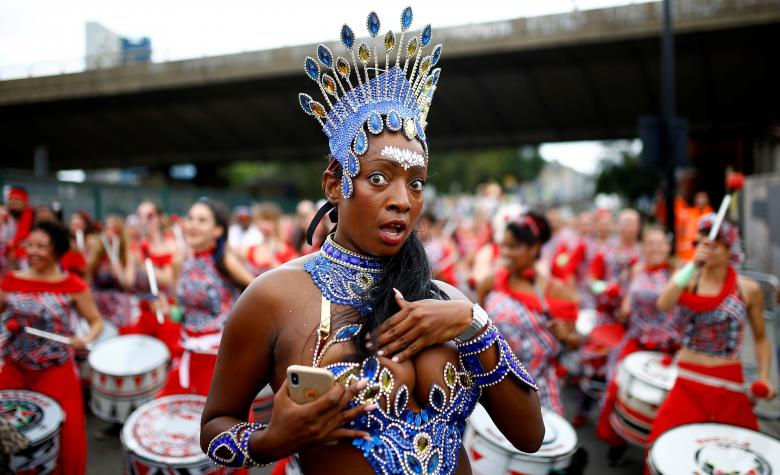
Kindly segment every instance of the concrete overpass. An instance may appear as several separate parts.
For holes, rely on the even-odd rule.
[[[0,159],[3,167],[32,168],[34,148],[45,146],[51,169],[157,165],[181,162],[212,163],[240,159],[312,159],[326,152],[324,136],[296,104],[298,91],[314,92],[313,84],[303,75],[303,58],[314,53],[316,44],[190,60],[136,65],[55,76],[0,81]],[[659,113],[660,2],[438,29],[434,26],[434,43],[444,43],[443,74],[429,118],[429,136],[433,150],[585,139],[605,139],[636,136],[638,115]],[[679,0],[675,2],[677,59],[678,113],[690,119],[692,137],[705,141],[727,139],[743,141],[761,140],[780,127],[780,71],[778,49],[780,42],[780,0]],[[343,47],[334,42],[328,46],[339,55]],[[339,24],[333,27],[333,39],[337,38]]]

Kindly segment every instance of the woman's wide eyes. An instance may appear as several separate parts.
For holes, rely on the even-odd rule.
[[[425,184],[422,180],[418,179],[414,179],[411,184],[411,188],[416,191],[422,191],[423,188]]]
[[[371,183],[375,185],[384,185],[388,183],[387,179],[382,175],[380,174],[373,174],[368,178]]]

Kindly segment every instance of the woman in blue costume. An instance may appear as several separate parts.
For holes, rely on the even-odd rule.
[[[470,465],[461,441],[467,419],[478,402],[484,405],[503,434],[519,449],[531,453],[540,447],[544,432],[539,401],[533,381],[483,311],[452,286],[433,280],[423,247],[414,232],[423,207],[423,189],[428,173],[428,153],[424,130],[428,108],[439,77],[440,45],[423,55],[432,38],[429,25],[414,35],[408,32],[412,19],[410,7],[401,14],[401,35],[386,34],[382,43],[385,58],[377,58],[376,45],[356,45],[354,32],[345,24],[340,38],[348,50],[345,57],[336,57],[322,44],[315,58],[305,58],[305,73],[317,83],[331,111],[304,93],[298,97],[303,110],[317,119],[328,137],[332,158],[322,177],[327,200],[309,229],[327,212],[339,224],[318,253],[289,262],[257,278],[236,302],[225,328],[211,389],[202,420],[201,443],[204,451],[217,463],[230,467],[249,467],[293,456],[298,469],[304,474],[470,474]],[[330,369],[339,383],[316,401],[300,406],[290,399],[285,379],[287,367],[295,363]],[[273,411],[269,425],[244,422],[256,393],[269,382],[275,391]],[[372,39],[379,33],[379,18],[373,12],[366,23]]]

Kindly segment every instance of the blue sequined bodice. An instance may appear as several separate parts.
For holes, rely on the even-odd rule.
[[[352,444],[361,451],[376,473],[388,475],[397,474],[427,475],[432,474],[453,474],[456,469],[466,421],[479,399],[481,391],[464,368],[458,367],[451,362],[446,363],[443,370],[443,378],[446,388],[433,383],[429,391],[427,404],[417,413],[409,408],[410,390],[404,383],[396,387],[393,374],[387,367],[383,367],[377,357],[371,356],[360,363],[344,362],[329,364],[325,366],[341,384],[350,385],[360,379],[367,379],[368,385],[349,406],[374,403],[379,407],[373,411],[361,414],[349,428],[370,432],[372,440],[355,439]],[[322,355],[333,344],[348,341],[355,337],[360,329],[359,323],[340,328],[331,340],[327,341],[315,355],[314,365],[318,366]]]

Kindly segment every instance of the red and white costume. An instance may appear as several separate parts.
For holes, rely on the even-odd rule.
[[[58,402],[66,416],[61,433],[61,444],[57,472],[64,475],[84,475],[86,468],[86,436],[81,385],[73,358],[74,350],[67,345],[20,332],[16,334],[8,334],[2,349],[4,363],[0,372],[0,389],[24,389],[39,392],[52,398]],[[63,281],[49,282],[20,278],[9,272],[0,283],[5,303],[2,321],[15,320],[21,327],[28,326],[66,336],[74,335],[71,313],[74,309],[72,294],[86,291],[88,287],[82,279],[70,274]]]

